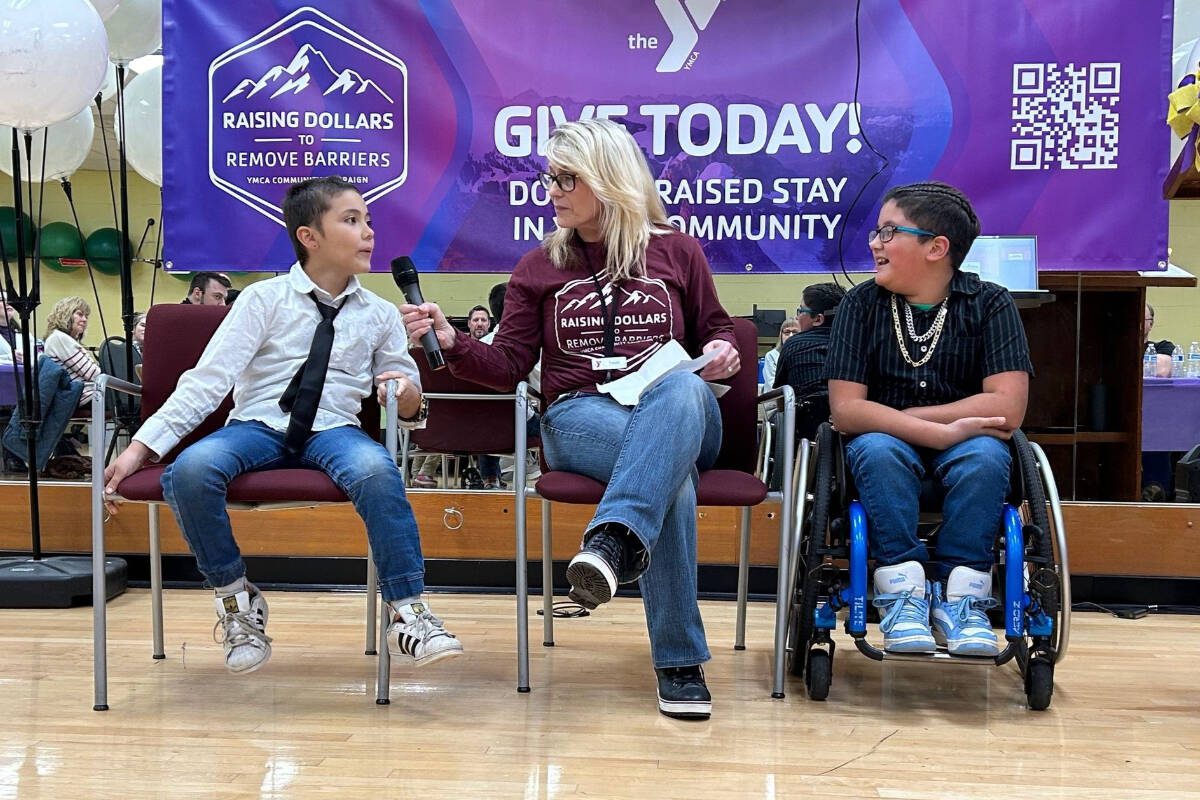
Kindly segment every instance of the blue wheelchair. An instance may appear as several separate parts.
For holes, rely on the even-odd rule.
[[[949,661],[952,657],[944,651],[928,654],[890,654],[868,641],[868,530],[866,514],[847,474],[842,438],[827,422],[818,427],[814,441],[801,441],[794,475],[795,519],[791,541],[785,543],[779,562],[787,567],[785,594],[777,612],[775,674],[772,697],[783,697],[784,669],[803,680],[811,700],[826,700],[831,686],[835,642],[831,635],[843,615],[844,628],[860,653],[876,661]],[[1071,603],[1067,549],[1058,493],[1046,456],[1018,430],[1010,441],[1013,467],[1000,527],[996,533],[996,566],[1005,645],[995,658],[953,658],[953,662],[1001,665],[1014,661],[1023,679],[1028,706],[1035,711],[1049,708],[1053,692],[1055,665],[1067,654]],[[934,543],[940,521],[941,493],[936,481],[926,480],[922,486],[920,536],[929,544]]]

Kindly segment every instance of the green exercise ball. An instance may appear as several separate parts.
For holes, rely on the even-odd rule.
[[[10,258],[15,256],[17,252],[15,217],[15,210],[12,206],[0,207],[0,236],[3,240],[3,253]],[[32,254],[34,245],[34,228],[31,219],[28,214],[22,213],[22,219],[25,244],[27,254]]]
[[[71,272],[78,268],[77,266],[65,266],[59,263],[59,258],[76,259],[83,259],[83,242],[79,230],[71,223],[60,221],[44,225],[39,235],[40,241],[40,254],[44,265],[51,269],[62,272]]]
[[[94,269],[104,274],[113,275],[119,274],[121,258],[119,232],[114,228],[100,228],[90,234],[86,239],[85,248],[88,260]]]

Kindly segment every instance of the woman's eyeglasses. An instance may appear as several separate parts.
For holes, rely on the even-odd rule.
[[[576,185],[576,175],[569,173],[563,173],[553,174],[546,172],[539,172],[537,176],[539,181],[544,188],[549,190],[552,183],[557,185],[564,192],[569,192],[573,191]]]

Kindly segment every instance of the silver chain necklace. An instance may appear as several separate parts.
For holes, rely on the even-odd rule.
[[[900,321],[900,315],[896,295],[891,296],[891,309],[894,331],[901,354],[906,363],[915,368],[921,367],[931,359],[940,340],[948,312],[948,297],[943,299],[936,317],[930,328],[923,334],[919,336],[915,333],[914,324],[911,308],[906,302],[905,310],[906,324],[909,336],[916,342],[920,343],[931,340],[925,353],[919,360],[914,360],[908,350]]]

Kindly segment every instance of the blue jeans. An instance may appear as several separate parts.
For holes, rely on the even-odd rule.
[[[364,524],[378,571],[380,591],[386,602],[417,596],[423,591],[424,568],[417,525],[406,495],[400,471],[383,446],[371,439],[361,428],[346,425],[312,434],[299,457],[287,458],[283,446],[285,435],[259,422],[234,421],[185,449],[164,472],[161,481],[165,497],[197,561],[199,568],[212,586],[225,586],[245,576],[246,568],[233,535],[226,507],[226,488],[234,478],[246,472],[279,468],[312,468],[324,472],[349,496]]]
[[[696,487],[699,469],[711,467],[719,452],[722,433],[721,418],[715,397],[698,375],[674,374],[644,393],[638,405],[630,410],[604,395],[582,395],[558,400],[542,415],[541,434],[545,458],[550,468],[575,472],[608,484],[588,531],[610,521],[628,526],[650,553],[650,564],[640,581],[655,668],[698,665],[710,659],[697,600]]]
[[[888,434],[874,432],[857,436],[846,445],[847,464],[868,518],[872,556],[880,567],[914,560],[924,563],[928,557],[927,549],[917,537],[921,480],[930,472],[944,489],[943,520],[937,538],[938,573],[929,577],[943,581],[954,567],[962,565],[983,571],[992,569],[994,545],[1010,480],[1011,457],[1007,442],[988,436],[976,436],[941,452],[915,447]]]

